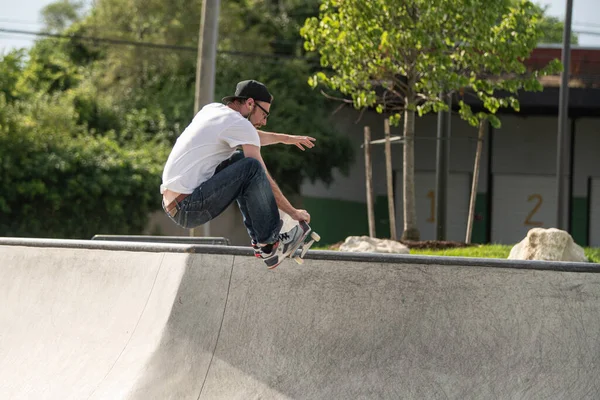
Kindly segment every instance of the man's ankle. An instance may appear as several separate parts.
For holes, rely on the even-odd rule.
[[[273,249],[273,245],[275,244],[270,243],[272,244],[258,244],[258,245],[263,253],[271,253]]]

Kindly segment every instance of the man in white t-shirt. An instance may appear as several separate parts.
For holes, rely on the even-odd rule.
[[[260,152],[261,146],[278,143],[295,145],[301,149],[314,147],[314,138],[265,132],[257,129],[266,124],[273,98],[264,84],[253,80],[248,80],[237,83],[235,94],[224,98],[222,103],[208,104],[200,110],[175,143],[164,168],[160,190],[163,195],[163,208],[173,221],[184,228],[195,228],[213,219],[223,212],[233,201],[237,201],[257,256],[263,259],[269,268],[275,268],[288,255],[297,249],[309,232],[310,215],[307,211],[294,208],[286,198],[268,172]],[[288,232],[280,232],[282,224],[278,208],[296,220],[303,221]],[[240,146],[244,152],[236,150]]]

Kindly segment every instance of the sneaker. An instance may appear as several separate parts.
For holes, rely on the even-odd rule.
[[[301,246],[311,230],[309,226],[306,222],[302,221],[299,224],[294,226],[290,231],[279,234],[278,241],[273,244],[259,248],[259,253],[255,255],[263,260],[269,269],[273,269],[279,265],[284,259],[292,254]]]

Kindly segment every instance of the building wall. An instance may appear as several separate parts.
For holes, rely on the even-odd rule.
[[[533,226],[549,227],[556,226],[557,117],[502,115],[502,128],[486,130],[477,193],[476,215],[472,241],[511,244],[520,241]],[[338,127],[349,136],[357,153],[356,161],[347,178],[336,173],[336,181],[329,187],[319,184],[304,183],[302,193],[313,217],[314,230],[321,228],[330,234],[323,235],[325,242],[342,240],[345,236],[368,233],[365,186],[364,157],[362,149],[364,126],[371,127],[372,140],[383,139],[383,117],[375,113],[365,113],[361,121],[355,122],[357,114],[354,110],[345,110],[336,116]],[[570,224],[573,237],[581,244],[588,244],[590,231],[600,231],[600,227],[591,226],[590,213],[595,206],[600,226],[600,188],[590,197],[592,177],[600,178],[600,159],[595,155],[600,146],[600,132],[595,119],[578,119],[573,122],[575,128],[573,168],[572,199],[568,199],[569,181],[565,180],[565,191],[571,211]],[[469,197],[477,142],[477,129],[453,115],[450,148],[450,172],[447,211],[447,239],[463,241],[466,228]],[[415,166],[417,222],[423,240],[435,238],[435,217],[434,213],[436,150],[437,115],[429,115],[415,120]],[[372,150],[373,180],[378,237],[389,237],[389,218],[387,212],[387,197],[384,145],[375,145]],[[403,226],[402,173],[402,145],[392,145],[392,160],[394,175],[395,212],[397,233],[401,235]],[[347,232],[346,213],[352,213],[355,222],[352,229]],[[402,134],[402,127],[392,128],[392,136]],[[565,174],[569,171],[570,155],[567,154]],[[566,142],[571,141],[570,122]],[[488,159],[491,139],[492,159]]]
[[[534,227],[542,227],[547,228],[556,226],[556,191],[557,135],[557,118],[545,117],[507,116],[503,120],[502,128],[495,130],[493,136],[492,166],[493,182],[491,197],[491,241],[497,243],[514,243],[526,235],[528,230]]]
[[[577,228],[582,241],[584,240],[592,246],[600,247],[600,139],[600,119],[583,118],[576,121],[575,149],[576,153],[573,166],[575,175],[573,189],[573,226]]]
[[[342,240],[346,236],[368,233],[366,202],[364,150],[361,146],[364,140],[364,126],[370,126],[372,140],[384,139],[384,117],[373,112],[364,114],[362,119],[356,123],[357,112],[346,108],[336,116],[337,127],[348,135],[354,146],[357,156],[348,178],[336,173],[336,181],[329,187],[319,183],[314,184],[306,183],[302,186],[302,193],[307,203],[313,205],[312,209],[307,207],[313,216],[313,226],[316,231],[320,228],[332,231],[331,226],[343,226],[344,214],[333,218],[334,211],[330,201],[326,203],[322,200],[338,200],[355,210],[354,215],[360,214],[361,224],[357,224],[353,230],[346,235],[341,232],[335,235],[335,241]],[[468,204],[477,140],[478,128],[469,125],[456,116],[451,119],[452,131],[450,145],[450,170],[448,194],[447,223],[447,239],[464,241],[467,219]],[[433,114],[415,120],[415,173],[417,212],[417,223],[423,239],[435,239],[435,186],[437,115]],[[376,199],[375,210],[378,237],[390,237],[387,197],[384,145],[373,145],[371,151],[373,175],[373,188]],[[392,166],[394,173],[394,186],[396,226],[398,236],[402,235],[403,227],[402,172],[403,146],[395,143],[392,147]],[[487,147],[484,143],[478,190],[486,192],[487,186]],[[399,126],[391,128],[391,136],[403,135],[403,120]],[[320,223],[315,217],[315,211],[319,215],[329,215],[326,222]],[[485,235],[485,230],[479,229],[477,233],[481,236]],[[319,207],[326,208],[330,211],[315,210]],[[328,242],[328,235],[320,235]]]

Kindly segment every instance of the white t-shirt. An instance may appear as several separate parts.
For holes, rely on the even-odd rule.
[[[223,161],[233,155],[237,146],[248,144],[260,146],[260,139],[257,131],[253,125],[238,112],[220,103],[212,103],[203,107],[196,115],[190,124],[178,138],[169,156],[164,169],[160,188],[161,194],[167,189],[179,193],[190,194],[201,184],[212,177],[217,166]]]

